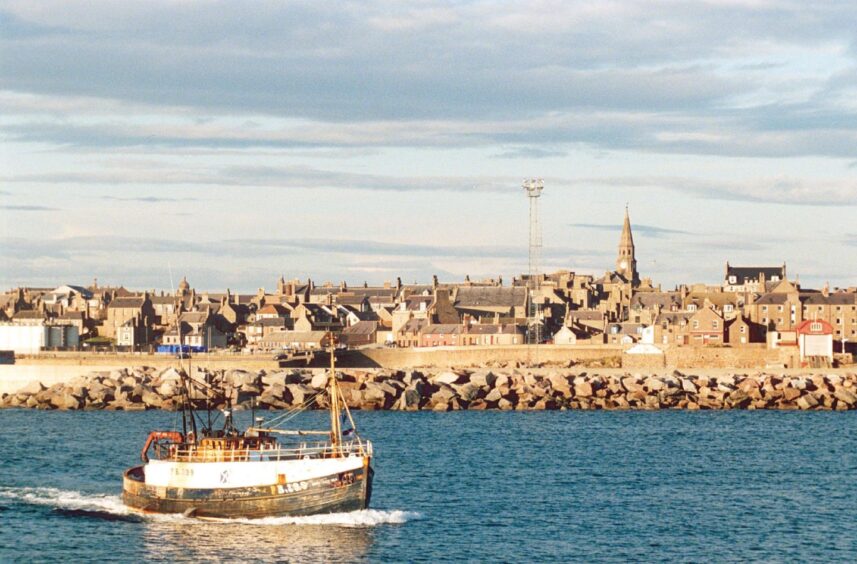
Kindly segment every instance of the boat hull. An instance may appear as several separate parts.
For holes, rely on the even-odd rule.
[[[371,497],[373,471],[368,459],[362,467],[346,473],[339,473],[290,484],[232,488],[198,489],[183,487],[162,487],[145,484],[145,466],[134,467],[125,472],[123,483],[123,501],[127,506],[145,512],[179,514],[202,518],[216,518],[221,519],[299,516],[353,511],[367,508]]]

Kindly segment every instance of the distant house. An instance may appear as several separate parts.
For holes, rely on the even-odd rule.
[[[319,350],[328,348],[330,345],[330,333],[323,331],[279,331],[271,333],[263,338],[258,345],[259,349],[268,351],[289,349],[294,350]]]
[[[764,293],[768,291],[766,283],[776,283],[786,279],[786,267],[785,263],[781,266],[769,266],[761,267],[757,266],[745,267],[739,267],[733,266],[726,262],[723,286],[723,290],[727,292],[749,292]]]
[[[766,342],[766,328],[759,324],[755,323],[740,314],[739,316],[731,320],[727,321],[726,331],[727,341],[730,345],[737,346]]]
[[[118,328],[124,326],[129,319],[138,319],[135,323],[137,327],[152,327],[155,317],[155,312],[148,294],[142,295],[144,296],[116,298],[111,301],[107,309],[107,318],[105,322],[102,326],[102,335],[111,338],[115,338]]]
[[[832,363],[833,357],[833,326],[829,323],[823,320],[805,320],[796,329],[801,362],[813,358],[820,358]]]
[[[359,321],[342,330],[340,337],[340,342],[350,347],[354,347],[375,344],[378,328],[378,321]]]
[[[467,326],[461,344],[466,345],[488,346],[493,345],[515,345],[524,344],[525,341],[524,330],[515,324],[509,323],[505,324],[474,324]]]
[[[283,318],[290,317],[290,308],[286,307],[285,305],[269,303],[258,309],[256,313],[256,319],[258,320],[262,319]]]
[[[244,327],[247,346],[254,347],[259,346],[264,339],[273,333],[291,330],[294,328],[294,321],[288,318],[262,318],[248,324]]]
[[[524,319],[527,315],[528,291],[527,287],[477,286],[468,287],[464,286],[456,288],[453,298],[453,304],[456,310],[462,315],[466,314],[473,318],[481,320],[486,319],[489,323],[493,320],[498,318],[502,320],[513,321],[517,319]]]
[[[153,295],[150,298],[154,312],[154,323],[161,326],[169,326],[175,324],[178,311],[179,300],[175,296],[169,295]]]
[[[47,305],[61,305],[66,309],[77,305],[81,309],[85,309],[86,301],[94,297],[91,291],[81,286],[71,285],[64,285],[56,288],[43,296],[42,301]]]
[[[421,340],[421,335],[423,328],[429,325],[429,320],[422,318],[416,318],[408,320],[395,334],[397,347],[416,347],[420,346]]]
[[[424,347],[451,346],[457,346],[462,344],[463,326],[459,324],[439,324],[437,325],[427,325],[423,327],[420,336],[419,346]]]
[[[296,331],[310,332],[315,331],[331,331],[337,333],[342,330],[343,326],[333,307],[310,303],[305,303],[297,306],[292,313],[292,317],[294,320],[294,327]]]
[[[637,323],[612,323],[608,325],[605,335],[605,342],[608,344],[620,344],[624,345],[637,343],[642,340],[644,325]]]
[[[695,314],[691,312],[661,312],[657,317],[655,321],[654,340],[654,344],[667,344],[684,345],[689,344],[689,331],[688,333],[689,319]]]
[[[689,337],[689,344],[697,346],[710,345],[721,345],[724,343],[725,327],[725,323],[723,318],[713,307],[709,306],[695,312],[690,318],[688,322],[687,330]]]
[[[553,336],[553,343],[556,345],[573,345],[577,344],[577,336],[574,331],[572,331],[570,327],[563,325]]]
[[[179,324],[172,327],[164,333],[162,340],[164,345],[188,345],[194,347],[204,348],[208,350],[226,347],[228,343],[227,334],[220,328],[215,315],[211,315],[206,311],[186,312],[180,315]]]

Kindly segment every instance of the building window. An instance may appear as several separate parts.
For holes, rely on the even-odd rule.
[[[717,320],[713,320],[712,323],[712,329],[718,329],[719,323]]]
[[[783,306],[781,305],[779,306],[778,306],[777,310],[778,312],[782,312],[783,310]]]
[[[728,313],[733,311],[733,305],[731,304],[726,304],[724,307],[724,311]]]
[[[820,332],[822,329],[822,324],[819,322],[812,322],[810,326],[810,330],[814,332]]]
[[[746,332],[746,326],[742,325],[741,327],[740,325],[740,332],[741,334],[745,334]]]
[[[735,284],[737,280],[736,276],[734,275],[730,275],[729,278],[729,283],[731,284]]]
[[[765,312],[767,312],[767,308],[768,309],[766,305],[763,305],[762,307],[762,311]]]
[[[693,327],[694,329],[698,329],[699,327],[699,322],[698,320],[694,320],[693,323]]]

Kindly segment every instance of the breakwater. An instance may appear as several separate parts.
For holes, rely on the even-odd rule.
[[[704,375],[675,371],[668,374],[597,373],[572,370],[511,368],[513,369],[403,370],[370,369],[339,371],[340,386],[350,408],[367,410],[437,411],[498,409],[503,410],[603,409],[757,409],[844,410],[857,409],[857,373],[801,374],[765,373]],[[0,407],[75,410],[81,409],[132,410],[160,409],[175,410],[181,403],[181,374],[174,368],[137,367],[93,372],[48,387],[34,380],[16,392],[0,394]],[[326,385],[327,371],[315,369],[296,369],[265,371],[197,369],[192,375],[195,380],[210,382],[222,390],[236,408],[286,409],[310,403],[311,407],[326,408],[326,398],[320,392]],[[196,390],[190,398],[201,403],[206,397]],[[221,407],[226,403],[222,399],[214,403]]]

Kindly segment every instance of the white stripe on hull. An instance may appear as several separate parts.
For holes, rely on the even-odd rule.
[[[160,460],[152,460],[145,465],[145,482],[148,486],[208,489],[265,486],[305,481],[361,468],[364,463],[363,458],[358,456],[351,456],[344,458],[314,459],[298,459],[275,461],[209,462],[180,462]]]

